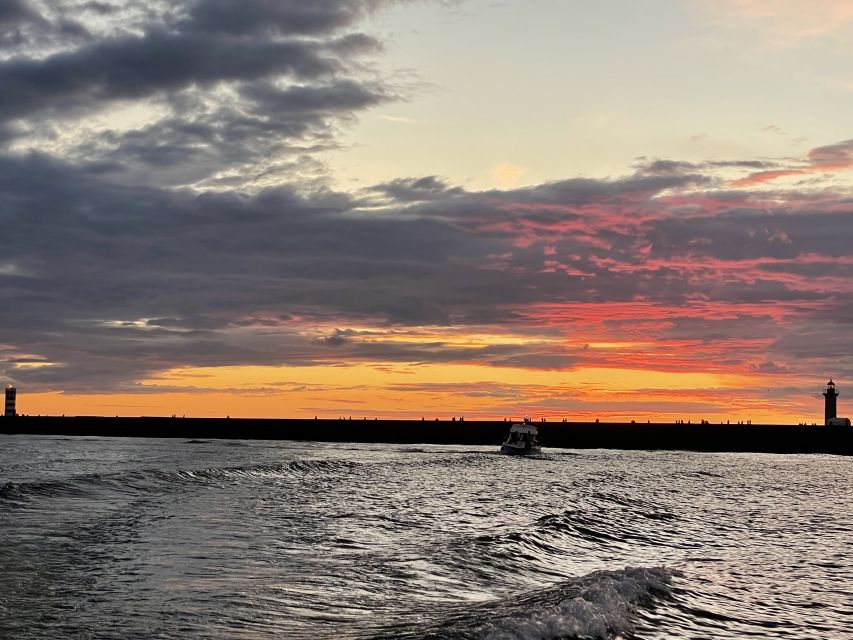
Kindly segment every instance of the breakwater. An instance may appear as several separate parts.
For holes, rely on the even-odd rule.
[[[0,434],[168,438],[299,440],[303,441],[414,444],[498,445],[506,435],[510,423],[501,421],[472,421],[370,420],[127,417],[78,416],[74,417],[43,416],[20,416],[0,419]],[[711,424],[547,422],[537,423],[543,447],[645,450],[685,450],[717,452],[819,453],[853,455],[853,429],[840,427],[776,425],[717,425]]]

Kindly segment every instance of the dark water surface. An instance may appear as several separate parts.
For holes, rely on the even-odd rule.
[[[533,459],[501,457],[494,447],[456,447],[0,436],[0,637],[5,638],[662,638],[853,638],[853,460],[845,457],[550,450]]]

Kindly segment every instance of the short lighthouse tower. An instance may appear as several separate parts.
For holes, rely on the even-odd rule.
[[[836,399],[839,394],[835,387],[834,382],[830,379],[823,394],[825,398],[825,425],[830,425],[830,421],[837,417]]]
[[[13,385],[8,385],[5,390],[5,417],[16,417],[16,389]]]

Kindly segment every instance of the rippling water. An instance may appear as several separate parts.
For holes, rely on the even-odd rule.
[[[573,638],[853,638],[853,508],[850,503],[853,460],[841,457],[548,450],[537,458],[502,457],[491,447],[359,445],[269,442],[151,440],[0,436],[0,637],[19,638]]]

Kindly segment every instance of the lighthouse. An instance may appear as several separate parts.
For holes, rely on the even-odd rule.
[[[8,385],[5,390],[5,417],[16,417],[16,389],[13,385]]]
[[[825,398],[825,424],[828,425],[830,420],[836,418],[837,412],[836,403],[836,399],[839,394],[835,387],[834,382],[830,379],[823,394]]]
[[[823,394],[825,398],[825,426],[850,426],[851,422],[849,418],[837,418],[836,398],[839,394],[835,387],[834,382],[830,379]]]

